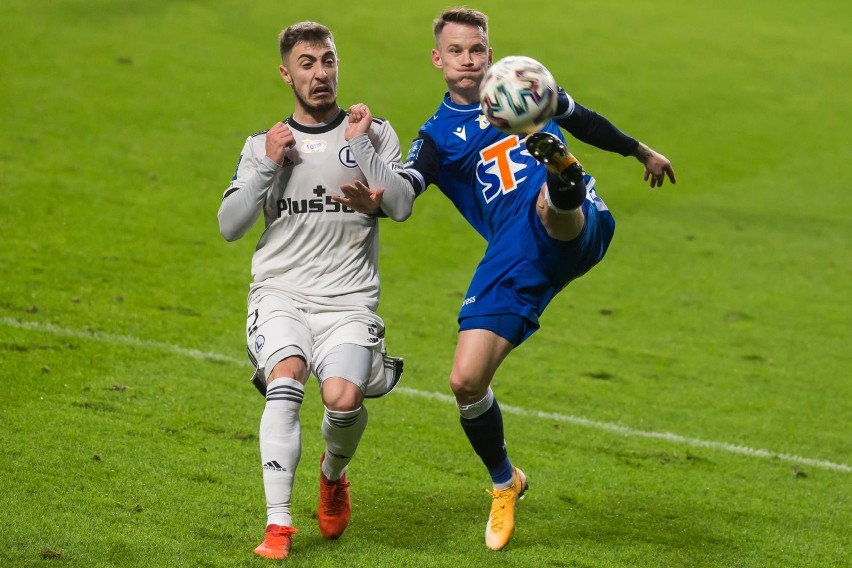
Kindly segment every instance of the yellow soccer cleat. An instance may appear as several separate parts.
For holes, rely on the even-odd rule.
[[[259,546],[254,549],[254,553],[262,557],[272,559],[283,559],[288,557],[291,549],[292,541],[292,535],[298,532],[294,527],[271,524],[266,527],[265,539]]]
[[[546,166],[547,170],[566,184],[570,188],[577,187],[585,187],[584,171],[578,160],[570,152],[564,142],[552,133],[546,132],[536,132],[526,137],[525,142],[527,149],[532,157]]]
[[[509,541],[514,531],[514,515],[515,503],[524,496],[525,491],[529,488],[525,474],[515,466],[513,470],[513,484],[509,488],[491,491],[487,491],[492,497],[492,504],[485,532],[485,542],[489,549],[496,550],[502,550]]]

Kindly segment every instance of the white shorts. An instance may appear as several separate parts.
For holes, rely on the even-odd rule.
[[[388,393],[397,383],[402,370],[402,360],[386,356],[384,341],[384,323],[378,315],[366,309],[324,311],[300,309],[293,301],[277,290],[265,288],[255,291],[249,296],[247,322],[247,350],[256,370],[253,381],[258,388],[266,383],[266,378],[278,362],[289,356],[298,356],[304,359],[309,371],[319,379],[320,383],[330,376],[339,376],[358,386],[367,397],[374,398]],[[354,345],[369,349],[368,357],[351,356],[352,366],[342,363],[341,354],[356,354]]]

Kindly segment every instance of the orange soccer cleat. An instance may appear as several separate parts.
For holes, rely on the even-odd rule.
[[[339,480],[333,481],[328,480],[321,470],[320,475],[320,495],[317,516],[320,534],[325,538],[333,540],[338,538],[342,535],[349,523],[351,515],[351,503],[349,493],[350,484],[346,479],[345,472]],[[321,464],[325,457],[323,453]]]
[[[266,527],[265,539],[259,546],[254,549],[254,553],[262,557],[273,559],[283,559],[288,557],[291,549],[292,541],[292,535],[298,532],[293,526],[282,526],[271,524]]]

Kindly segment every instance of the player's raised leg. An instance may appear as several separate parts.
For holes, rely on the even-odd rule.
[[[534,158],[545,165],[548,171],[548,202],[558,210],[569,212],[581,206],[586,196],[586,188],[583,169],[579,162],[569,151],[566,145],[554,134],[547,132],[536,132],[528,136],[525,141],[527,149]]]

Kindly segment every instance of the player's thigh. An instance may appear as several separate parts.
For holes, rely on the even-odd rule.
[[[478,400],[485,394],[499,366],[514,347],[511,342],[490,329],[478,328],[462,329],[459,333],[450,379],[450,386],[460,404],[469,404]]]
[[[583,230],[585,219],[583,212],[582,207],[569,211],[562,211],[558,212],[549,207],[544,196],[546,186],[541,189],[536,204],[536,209],[539,219],[548,235],[555,240],[567,242],[576,238]]]
[[[373,368],[373,364],[375,353],[372,348],[350,343],[344,343],[333,346],[317,363],[315,371],[320,383],[322,399],[326,407],[332,410],[344,411],[353,410],[361,406]]]
[[[309,323],[305,316],[289,299],[278,293],[267,291],[255,292],[250,298],[248,306],[246,338],[249,355],[264,377],[268,379],[278,363],[285,361],[284,367],[295,375],[292,378],[304,383],[307,377],[313,357],[312,335]]]

